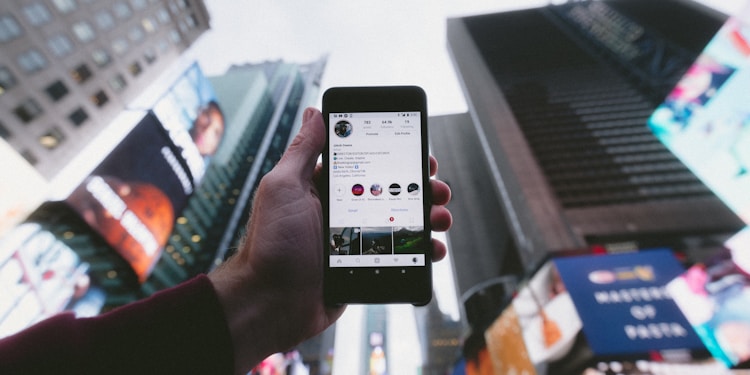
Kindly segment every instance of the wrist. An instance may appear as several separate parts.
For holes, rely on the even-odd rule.
[[[266,311],[268,298],[259,295],[262,288],[255,287],[256,283],[248,271],[238,272],[230,269],[238,265],[231,259],[218,269],[208,275],[216,291],[217,296],[224,313],[232,343],[233,349],[235,374],[247,374],[257,363],[279,350],[275,348],[272,332],[269,331],[268,323],[263,318],[268,316]]]

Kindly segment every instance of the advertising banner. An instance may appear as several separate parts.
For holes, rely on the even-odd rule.
[[[649,120],[649,125],[656,136],[720,198],[746,222],[750,223],[750,170],[750,25],[750,7],[746,6],[739,15],[728,20],[705,48],[702,53],[662,104],[655,111]]]
[[[73,192],[66,200],[83,218],[95,230],[130,263],[141,281],[145,280],[160,255],[162,247],[166,242],[173,228],[176,213],[183,208],[194,188],[191,175],[180,159],[178,150],[153,114],[148,114],[131,132]]]
[[[0,338],[13,334],[43,319],[65,310],[75,311],[77,316],[91,316],[97,314],[104,302],[104,293],[97,288],[92,287],[88,273],[89,265],[81,261],[75,252],[52,234],[33,223],[24,223],[13,229],[0,243]]]
[[[173,228],[176,219],[203,178],[210,159],[220,145],[224,132],[224,117],[209,81],[205,78],[197,64],[192,64],[149,105],[151,109],[132,130],[73,192],[66,200],[117,252],[129,262],[142,283],[146,280],[159,258]]]
[[[685,270],[669,250],[648,250],[635,253],[604,255],[588,255],[553,259],[540,268],[515,297],[510,305],[484,334],[496,373],[537,373],[544,374],[581,373],[601,362],[651,360],[666,353],[682,352],[684,358],[710,358],[703,344],[666,289],[667,284]]]
[[[750,367],[750,229],[746,229],[736,235],[725,244],[726,248],[710,258],[691,267],[683,274],[668,284],[668,290],[712,355],[723,362],[728,367]]]

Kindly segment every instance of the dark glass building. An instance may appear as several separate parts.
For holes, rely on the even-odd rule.
[[[487,166],[494,195],[500,199],[503,216],[521,262],[520,274],[532,269],[549,254],[561,251],[597,247],[614,251],[664,246],[689,253],[710,249],[744,226],[739,218],[662,145],[646,126],[647,119],[725,20],[726,16],[692,2],[675,0],[663,1],[632,0],[628,1],[579,1],[531,9],[448,20],[448,43],[465,92],[474,129],[462,128],[453,132],[475,131]],[[452,181],[456,195],[472,187],[459,185],[465,181]],[[473,271],[458,268],[458,273]]]

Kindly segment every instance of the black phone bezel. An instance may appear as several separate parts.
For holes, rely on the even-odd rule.
[[[321,192],[321,198],[323,206],[324,298],[327,305],[336,305],[358,303],[365,304],[388,303],[410,303],[416,305],[425,305],[432,299],[432,258],[431,229],[429,218],[431,199],[429,168],[428,121],[426,95],[419,86],[375,86],[373,87],[336,87],[326,90],[323,96],[323,115],[326,128],[326,143],[323,155],[322,181],[324,186]],[[412,112],[420,111],[421,133],[422,185],[424,189],[423,212],[425,227],[425,266],[395,267],[364,267],[342,268],[329,266],[330,252],[328,248],[329,230],[329,176],[328,155],[329,117],[330,113],[383,112]],[[375,286],[369,289],[367,285]]]

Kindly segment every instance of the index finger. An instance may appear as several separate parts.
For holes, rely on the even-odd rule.
[[[306,108],[303,117],[303,123],[299,132],[283,155],[277,166],[280,168],[290,168],[293,173],[308,179],[312,178],[314,172],[318,157],[322,151],[325,144],[325,128],[322,115],[317,109],[311,108]]]

